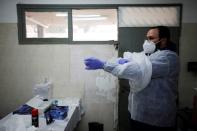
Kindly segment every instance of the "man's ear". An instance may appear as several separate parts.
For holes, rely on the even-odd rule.
[[[161,38],[161,48],[168,46],[167,45],[167,38]]]

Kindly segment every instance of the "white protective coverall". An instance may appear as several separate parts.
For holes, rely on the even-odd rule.
[[[129,56],[129,62],[122,65],[115,63],[106,62],[104,66],[104,70],[120,78],[128,79],[130,86],[130,93],[128,99],[129,103],[128,105],[128,109],[131,115],[131,119],[151,125],[156,126],[165,127],[169,127],[174,126],[176,118],[176,111],[177,89],[179,69],[179,60],[177,55],[175,52],[168,50],[163,50],[161,51],[159,50],[149,56],[145,56],[139,53],[133,54],[132,52]]]

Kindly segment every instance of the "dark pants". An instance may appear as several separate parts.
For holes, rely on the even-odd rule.
[[[131,130],[132,131],[176,131],[176,128],[174,127],[162,127],[154,126],[139,122],[134,120],[130,120]]]

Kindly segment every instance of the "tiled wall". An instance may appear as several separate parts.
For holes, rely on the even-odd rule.
[[[116,87],[107,91],[113,96],[110,99],[102,95],[102,91],[100,92],[96,85],[96,81],[98,77],[105,78],[110,78],[110,84],[116,85],[117,79],[111,75],[102,71],[86,71],[83,62],[84,58],[94,56],[105,60],[109,59],[113,57],[117,57],[117,53],[113,45],[93,45],[89,44],[85,45],[52,44],[38,45],[22,45],[18,44],[17,24],[11,23],[13,24],[0,24],[0,73],[1,71],[0,80],[0,97],[1,101],[0,112],[0,117],[4,116],[15,109],[20,105],[32,98],[32,89],[35,84],[39,83],[44,81],[45,77],[53,82],[54,90],[53,95],[55,98],[68,97],[80,97],[85,110],[85,114],[80,123],[78,130],[88,130],[88,121],[97,121],[101,123],[108,123],[103,127],[108,131],[113,131],[114,112],[116,108],[116,94],[111,94],[116,92]],[[98,115],[93,115],[96,113]]]

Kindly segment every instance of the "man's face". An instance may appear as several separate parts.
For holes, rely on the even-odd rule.
[[[150,29],[147,33],[147,40],[149,40],[157,44],[160,40],[159,37],[159,30],[157,29]]]

